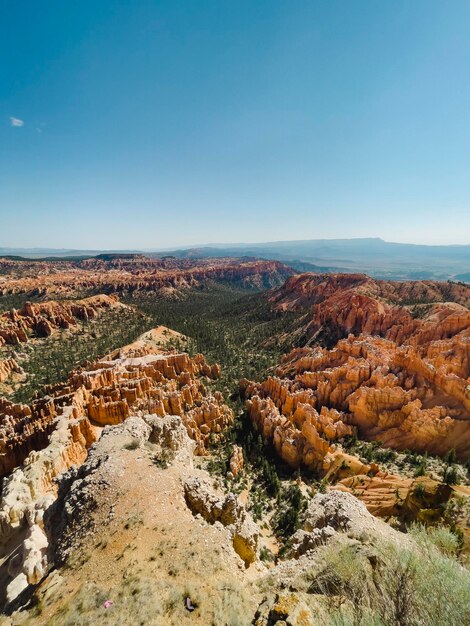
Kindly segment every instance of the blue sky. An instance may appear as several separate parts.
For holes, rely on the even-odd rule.
[[[470,2],[455,0],[341,0],[172,1],[108,0],[5,0],[0,7],[0,246],[36,246],[90,248],[147,248],[200,243],[375,236],[391,241],[426,243],[470,243]]]

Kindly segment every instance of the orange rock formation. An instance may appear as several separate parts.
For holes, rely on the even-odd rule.
[[[276,433],[293,430],[285,442],[276,434],[275,445],[289,462],[312,465],[313,455],[307,444],[298,444],[299,437],[305,438],[304,424],[313,424],[322,441],[316,441],[317,457],[330,452],[326,444],[344,436],[353,425],[364,438],[382,440],[387,446],[443,454],[453,447],[462,458],[470,454],[470,310],[470,287],[462,284],[426,282],[398,283],[373,280],[363,275],[320,275],[306,274],[288,279],[284,287],[273,294],[272,302],[283,310],[311,307],[312,314],[303,332],[312,340],[350,334],[331,349],[317,347],[297,349],[284,356],[276,373],[279,378],[269,379],[260,385],[245,385],[253,419],[268,438],[273,436],[273,405],[279,413]],[[435,301],[451,297],[451,302]]]
[[[13,404],[5,399],[0,399],[0,475],[4,476],[21,464],[31,451],[41,449],[47,446],[59,417],[67,412],[71,424],[78,425],[79,432],[90,431],[89,426],[103,426],[122,422],[133,412],[140,411],[161,416],[169,414],[181,416],[189,434],[196,442],[196,452],[203,455],[210,435],[219,433],[234,420],[231,410],[225,405],[220,392],[208,393],[202,381],[202,377],[215,378],[220,374],[220,366],[207,364],[201,354],[191,359],[186,353],[162,352],[158,348],[139,345],[137,349],[123,350],[97,362],[85,371],[78,371],[71,374],[67,383],[49,387],[47,396],[33,402],[30,406]],[[87,436],[87,441],[92,442],[94,436]],[[80,425],[84,421],[89,425],[84,427]]]
[[[417,346],[432,340],[449,338],[469,327],[470,286],[458,283],[441,283],[429,281],[399,282],[375,280],[363,274],[302,274],[288,279],[283,287],[274,293],[271,300],[276,307],[282,310],[310,309],[311,313],[303,331],[310,340],[325,336],[329,341],[346,336],[350,333],[357,335],[362,334],[384,337],[400,344],[407,342]]]
[[[0,383],[4,381],[14,372],[23,373],[23,370],[13,358],[6,359],[0,360]]]
[[[172,293],[179,290],[197,286],[206,281],[222,281],[246,287],[262,288],[279,286],[294,272],[284,264],[274,261],[243,259],[177,259],[173,258],[157,259],[146,257],[142,255],[126,255],[113,258],[111,254],[80,261],[17,261],[6,259],[0,259],[0,295],[22,293],[38,296],[51,295],[55,297],[91,290],[107,293],[116,292],[121,293],[149,291],[163,291],[163,293]]]
[[[15,344],[28,341],[30,337],[48,337],[57,329],[67,329],[76,325],[78,320],[88,320],[97,316],[101,311],[112,308],[126,306],[121,304],[115,296],[97,295],[82,300],[58,302],[52,301],[36,303],[26,302],[20,310],[13,310],[0,314],[0,344]]]

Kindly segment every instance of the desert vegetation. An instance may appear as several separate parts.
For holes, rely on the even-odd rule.
[[[78,327],[71,330],[63,330],[53,336],[25,344],[3,347],[0,354],[6,357],[13,355],[26,373],[25,379],[10,387],[9,393],[5,387],[3,395],[16,402],[30,402],[32,398],[43,393],[45,385],[52,385],[64,381],[71,371],[106,354],[124,344],[129,343],[150,327],[149,320],[136,309],[109,310],[96,319],[79,322]]]
[[[333,546],[328,548],[325,560],[327,564],[320,573],[316,572],[311,580],[310,593],[321,593],[330,598],[330,624],[346,626],[413,626],[422,624],[428,626],[459,626],[470,622],[470,573],[455,559],[458,549],[458,538],[451,532],[443,528],[426,529],[421,526],[413,526],[409,532],[418,545],[418,551],[384,540],[375,543],[376,554],[374,559],[365,552],[350,546],[344,547]]]
[[[361,441],[356,427],[347,427],[333,443],[345,455],[335,475],[326,476],[321,466],[292,465],[278,453],[274,441],[261,435],[245,401],[243,378],[252,381],[261,396],[266,377],[278,375],[276,386],[283,377],[299,389],[293,367],[301,355],[314,359],[317,350],[335,346],[340,333],[332,322],[312,336],[307,330],[310,304],[283,307],[278,295],[232,284],[208,282],[196,287],[163,293],[129,289],[120,295],[125,307],[107,310],[92,320],[79,320],[77,327],[55,330],[51,336],[2,347],[2,354],[16,358],[26,373],[25,380],[11,383],[4,395],[17,402],[29,402],[32,398],[53,392],[51,386],[65,380],[70,372],[86,366],[159,325],[170,328],[182,335],[168,333],[168,349],[204,355],[209,364],[220,363],[221,375],[204,374],[206,389],[229,406],[219,428],[205,435],[205,448],[199,441],[199,451],[207,455],[193,458],[197,471],[209,475],[218,494],[236,495],[259,532],[258,562],[268,571],[282,572],[283,563],[302,557],[302,540],[308,541],[309,505],[315,497],[334,493],[342,476],[348,476],[351,463],[363,464],[365,474],[344,485],[352,496],[363,497],[365,481],[390,474],[401,477],[395,488],[397,505],[385,518],[406,537],[400,547],[387,537],[349,542],[319,540],[320,560],[301,562],[302,587],[297,600],[317,609],[318,624],[353,626],[413,626],[467,623],[469,609],[467,585],[465,519],[468,514],[468,498],[463,497],[468,481],[468,468],[452,449],[444,456],[404,449],[395,451],[378,441]],[[45,622],[50,606],[43,596],[24,623],[78,624],[95,622],[124,623],[137,613],[144,623],[189,622],[197,614],[215,624],[275,624],[278,609],[269,609],[266,623],[255,619],[253,605],[247,605],[244,583],[237,589],[230,580],[214,602],[202,587],[189,587],[182,582],[184,568],[175,556],[181,548],[177,535],[146,553],[149,571],[139,561],[138,537],[150,530],[158,535],[162,530],[129,514],[118,526],[127,539],[116,546],[113,537],[98,537],[95,546],[100,555],[112,559],[113,568],[126,568],[126,584],[115,591],[99,583],[82,580],[71,597],[57,596],[61,609]],[[120,443],[117,454],[128,460],[149,459],[142,476],[156,472],[161,480],[174,471],[175,455],[168,447],[148,443],[143,450],[140,439],[134,435]],[[111,396],[118,398],[117,377],[106,391],[96,391],[96,415],[104,423],[116,423]],[[93,567],[92,547],[85,545],[74,553],[67,566],[75,571]],[[3,305],[9,310],[25,303],[22,295],[4,296]],[[103,613],[103,604],[110,597],[121,607],[118,622],[115,612]],[[428,304],[413,303],[416,324],[428,314]],[[156,582],[148,572],[166,563],[164,575]],[[285,583],[278,577],[270,584],[276,595]],[[192,543],[183,559],[200,558]],[[430,486],[445,495],[438,501],[431,501]],[[263,580],[255,594],[273,594]],[[99,395],[108,396],[109,408],[99,409]],[[426,527],[413,523],[423,509]],[[200,399],[195,399],[194,411],[204,415]],[[185,604],[188,597],[195,608],[192,618]],[[182,501],[171,501],[176,516]],[[293,348],[294,359],[281,356]],[[184,415],[189,408],[184,400],[181,406]],[[432,588],[433,602],[425,602]],[[409,537],[419,548],[410,548]],[[145,380],[144,366],[138,376]],[[122,382],[128,394],[127,377]],[[217,547],[213,554],[224,555]]]
[[[26,373],[26,378],[2,387],[3,395],[17,402],[28,402],[36,395],[44,392],[44,386],[57,383],[66,379],[70,371],[133,341],[141,334],[157,325],[165,325],[189,337],[189,343],[183,347],[193,354],[204,353],[210,361],[221,363],[223,376],[212,386],[231,396],[235,392],[240,378],[245,377],[256,379],[264,372],[275,366],[285,346],[275,339],[299,316],[295,313],[280,313],[272,309],[262,292],[255,292],[251,289],[240,289],[214,283],[210,289],[194,289],[184,292],[173,298],[144,294],[124,297],[123,301],[131,305],[129,308],[106,312],[97,319],[79,322],[78,327],[28,344],[0,348],[0,358],[14,357]],[[20,294],[1,296],[0,305],[6,310],[20,307],[31,298]],[[183,348],[177,341],[173,341],[174,348]]]
[[[269,302],[265,293],[238,289],[226,285],[214,284],[208,288],[183,291],[176,299],[142,295],[124,298],[124,302],[134,305],[146,315],[150,325],[162,324],[183,334],[189,338],[188,348],[191,353],[203,353],[209,361],[220,363],[223,371],[217,387],[231,396],[236,390],[240,379],[244,377],[257,380],[261,375],[275,366],[287,345],[279,337],[301,316],[297,313],[281,312],[274,309]]]

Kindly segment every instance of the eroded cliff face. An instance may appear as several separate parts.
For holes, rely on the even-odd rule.
[[[389,447],[444,454],[453,447],[461,457],[470,454],[470,311],[467,307],[470,301],[470,287],[462,284],[436,283],[421,281],[410,283],[397,283],[373,280],[363,275],[306,275],[291,277],[272,297],[273,305],[286,309],[312,306],[306,331],[312,339],[321,338],[321,332],[349,336],[338,341],[332,349],[318,347],[297,349],[284,356],[277,372],[278,379],[247,389],[255,421],[259,421],[258,413],[267,411],[265,404],[271,399],[279,412],[295,427],[297,438],[305,423],[313,420],[298,416],[306,409],[297,410],[291,401],[280,404],[278,387],[283,387],[283,394],[310,405],[308,413],[324,414],[332,424],[341,424],[341,438],[344,429],[355,425],[363,438],[381,440]],[[310,457],[302,453],[296,461],[311,463]],[[452,302],[437,302],[444,298],[452,298]],[[326,438],[331,441],[335,439],[333,431]],[[318,431],[325,438],[323,424]]]
[[[294,467],[304,464],[314,469],[328,471],[335,440],[351,434],[355,426],[363,438],[380,440],[390,447],[444,454],[453,447],[461,457],[470,453],[470,417],[468,367],[469,339],[461,336],[439,343],[439,347],[426,346],[425,357],[412,346],[400,347],[385,339],[351,335],[348,339],[341,340],[333,350],[320,348],[295,350],[285,356],[274,377],[259,383],[242,382],[242,389],[247,399],[250,416],[264,437],[272,441],[284,460]]]
[[[375,300],[402,307],[439,302],[455,302],[466,307],[470,306],[470,286],[463,283],[428,281],[389,281],[374,279],[364,274],[327,274],[303,273],[289,278],[282,287],[273,294],[272,301],[279,306],[289,309],[314,305],[326,302],[331,298],[341,298],[344,292],[367,296]]]
[[[11,358],[5,359],[0,359],[0,383],[1,383],[8,379],[11,375],[11,374],[15,372],[23,375],[24,373],[22,369],[16,361],[15,359]]]
[[[158,345],[162,327],[146,333],[137,341],[92,364],[89,368],[71,373],[67,383],[49,387],[47,396],[28,405],[19,405],[0,398],[0,472],[4,478],[0,503],[0,523],[2,531],[2,550],[18,547],[18,557],[10,562],[11,575],[15,581],[10,591],[13,597],[27,584],[35,584],[43,577],[47,560],[47,544],[44,528],[44,515],[57,496],[57,477],[73,466],[79,467],[86,460],[89,447],[99,439],[103,426],[121,424],[131,415],[178,416],[193,442],[196,454],[204,454],[210,437],[217,437],[233,420],[233,414],[218,392],[211,394],[204,385],[204,380],[219,377],[219,365],[208,365],[201,354],[191,358],[188,354],[162,350]]]
[[[211,281],[227,282],[236,286],[259,288],[270,288],[280,286],[288,276],[293,275],[293,270],[284,264],[274,261],[246,259],[155,259],[139,255],[129,255],[128,258],[116,258],[112,259],[96,258],[80,261],[16,261],[0,259],[0,268],[4,273],[0,278],[0,294],[30,294],[36,296],[50,296],[59,297],[91,290],[113,293],[159,292],[168,295]]]
[[[319,408],[335,409],[341,412],[344,423],[357,427],[360,435],[369,439],[380,439],[390,447],[442,454],[453,448],[462,456],[470,451],[469,361],[470,338],[467,330],[453,338],[428,345],[418,349],[412,346],[398,346],[393,342],[375,337],[353,336],[339,341],[333,350],[319,348],[296,350],[285,356],[277,372],[282,378],[287,377],[287,384],[296,389],[310,390]]]
[[[47,396],[33,402],[30,406],[14,404],[4,399],[0,400],[0,472],[4,478],[2,496],[0,503],[0,520],[5,538],[26,523],[34,524],[57,493],[55,478],[74,464],[79,466],[86,458],[88,447],[98,439],[104,426],[122,423],[131,414],[150,413],[158,416],[175,415],[180,417],[195,445],[196,454],[204,454],[210,436],[215,437],[233,421],[233,415],[218,392],[210,393],[204,385],[204,379],[218,377],[220,366],[207,364],[201,354],[191,359],[186,353],[164,352],[155,346],[151,333],[146,333],[143,339],[93,364],[89,369],[72,373],[67,383],[51,387]]]
[[[331,338],[342,338],[350,333],[357,335],[362,334],[386,338],[398,344],[407,343],[419,345],[438,339],[447,339],[470,326],[470,286],[461,284],[428,281],[399,282],[375,280],[363,274],[303,274],[290,277],[286,282],[271,298],[272,304],[281,310],[305,310],[310,312],[303,330],[306,336],[313,341],[322,330]]]
[[[251,419],[266,441],[271,442],[283,460],[293,467],[305,466],[337,483],[339,488],[349,490],[365,501],[374,514],[394,515],[405,505],[417,509],[412,497],[416,481],[380,472],[376,464],[366,465],[344,451],[341,445],[342,439],[356,430],[360,438],[382,441],[385,446],[443,455],[453,448],[461,459],[470,455],[470,312],[467,307],[470,296],[470,286],[422,282],[412,283],[387,283],[373,280],[363,275],[339,275],[325,276],[308,274],[291,278],[272,297],[273,304],[285,310],[311,307],[305,331],[313,343],[328,337],[350,335],[335,342],[331,349],[319,346],[296,349],[283,356],[275,375],[259,383],[242,381],[241,387]],[[425,483],[418,490],[427,492],[435,507],[441,495],[436,485]],[[453,298],[452,302],[430,302],[444,297]]]
[[[32,338],[48,337],[60,329],[68,329],[77,325],[79,320],[85,321],[95,318],[100,312],[113,308],[125,307],[116,297],[101,294],[80,300],[59,302],[51,301],[36,303],[26,302],[20,310],[13,310],[0,314],[0,345],[7,344],[13,345],[25,342]]]
[[[122,422],[130,413],[140,410],[162,416],[168,414],[182,416],[190,436],[196,441],[198,453],[203,455],[210,435],[220,433],[233,419],[231,411],[223,402],[222,396],[217,392],[210,394],[202,382],[204,377],[217,378],[221,370],[218,365],[208,365],[201,354],[191,358],[185,353],[163,352],[150,341],[140,340],[128,348],[124,348],[93,364],[86,370],[73,372],[66,383],[48,387],[46,396],[27,405],[14,404],[4,398],[0,399],[0,475],[5,476],[24,461],[31,451],[43,449],[48,443],[50,435],[56,428],[58,420],[65,412],[72,423],[85,419],[94,428]],[[151,332],[143,336],[151,339]]]
[[[246,397],[249,416],[266,441],[271,441],[282,459],[294,468],[304,465],[321,473],[340,474],[347,460],[355,465],[358,472],[367,473],[371,468],[362,464],[356,459],[336,449],[334,442],[346,435],[352,435],[353,429],[342,421],[340,413],[334,409],[323,408],[318,412],[315,407],[316,403],[315,395],[306,389],[291,389],[288,382],[276,377],[270,377],[260,384],[244,380],[240,384],[242,393]],[[351,465],[348,471],[353,471]]]

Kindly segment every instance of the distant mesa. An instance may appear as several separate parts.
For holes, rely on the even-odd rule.
[[[469,283],[470,245],[422,245],[387,242],[379,238],[357,238],[355,239],[320,239],[258,243],[216,244],[161,250],[65,250],[43,249],[0,248],[0,255],[15,255],[19,257],[39,257],[51,259],[68,257],[74,259],[110,255],[143,254],[158,258],[164,258],[170,256],[183,259],[201,259],[231,257],[236,258],[247,257],[280,261],[289,265],[298,271],[366,273],[376,278],[399,280],[460,280]]]

